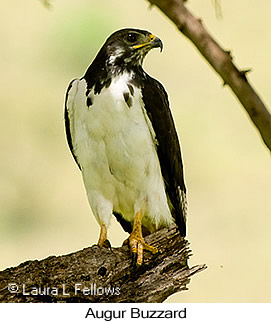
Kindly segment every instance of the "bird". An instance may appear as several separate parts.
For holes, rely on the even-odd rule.
[[[98,246],[106,246],[108,228],[113,215],[129,235],[128,242],[134,264],[142,266],[144,250],[157,253],[159,249],[146,243],[144,239],[147,235],[174,224],[181,236],[185,238],[186,232],[187,202],[181,148],[170,107],[167,93],[162,84],[145,72],[142,65],[145,57],[152,48],[159,48],[162,52],[163,44],[160,38],[145,30],[130,28],[124,28],[113,33],[108,37],[86,71],[83,77],[72,80],[67,88],[65,100],[64,118],[67,142],[75,161],[80,169],[91,209],[100,227]]]

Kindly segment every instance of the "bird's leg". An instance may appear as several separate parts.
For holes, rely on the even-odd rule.
[[[100,230],[100,234],[98,242],[98,246],[101,247],[102,247],[107,239],[107,230],[106,226],[104,222],[102,222]]]
[[[152,252],[153,253],[157,253],[158,249],[145,243],[142,233],[142,212],[140,209],[140,211],[136,213],[134,220],[133,229],[129,237],[129,244],[132,255],[132,256],[136,258],[136,264],[138,265],[142,265],[143,261],[143,250],[145,249]]]

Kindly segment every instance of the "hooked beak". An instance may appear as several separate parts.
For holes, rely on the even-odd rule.
[[[144,47],[157,48],[159,47],[160,48],[160,52],[162,52],[163,48],[163,44],[161,40],[157,37],[151,34],[149,37],[149,41],[145,43],[137,45],[134,45],[133,48],[136,49]]]
[[[163,44],[161,40],[157,37],[153,36],[155,37],[150,43],[150,44],[152,47],[153,48],[158,48],[158,47],[160,48],[160,52],[162,52],[163,48]]]

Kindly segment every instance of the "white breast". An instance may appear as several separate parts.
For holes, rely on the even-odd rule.
[[[154,131],[145,111],[140,89],[134,86],[133,96],[129,90],[128,84],[131,79],[131,75],[125,73],[113,79],[109,87],[104,87],[100,94],[94,95],[93,90],[88,94],[93,104],[87,108],[86,101],[86,95],[87,85],[84,79],[75,81],[69,94],[68,103],[69,117],[71,121],[71,131],[74,150],[82,169],[82,173],[89,201],[93,212],[99,222],[103,221],[108,225],[112,210],[121,213],[127,221],[132,221],[135,213],[142,208],[144,212],[143,225],[147,227],[151,232],[161,227],[166,226],[173,222],[168,206],[158,158],[155,147]],[[124,93],[129,93],[131,101],[130,108],[124,98]]]

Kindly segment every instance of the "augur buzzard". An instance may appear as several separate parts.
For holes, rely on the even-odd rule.
[[[73,156],[81,171],[90,206],[101,228],[98,245],[103,246],[107,238],[107,230],[112,215],[116,216],[123,229],[129,233],[129,246],[138,266],[143,263],[143,249],[156,253],[157,249],[146,244],[143,237],[148,234],[175,223],[181,235],[186,236],[186,192],[179,141],[169,106],[168,97],[162,84],[147,74],[141,67],[145,56],[152,48],[163,47],[160,39],[147,31],[135,29],[122,29],[114,33],[108,38],[87,70],[84,76],[71,82],[67,90],[65,104],[65,121],[67,140]]]

